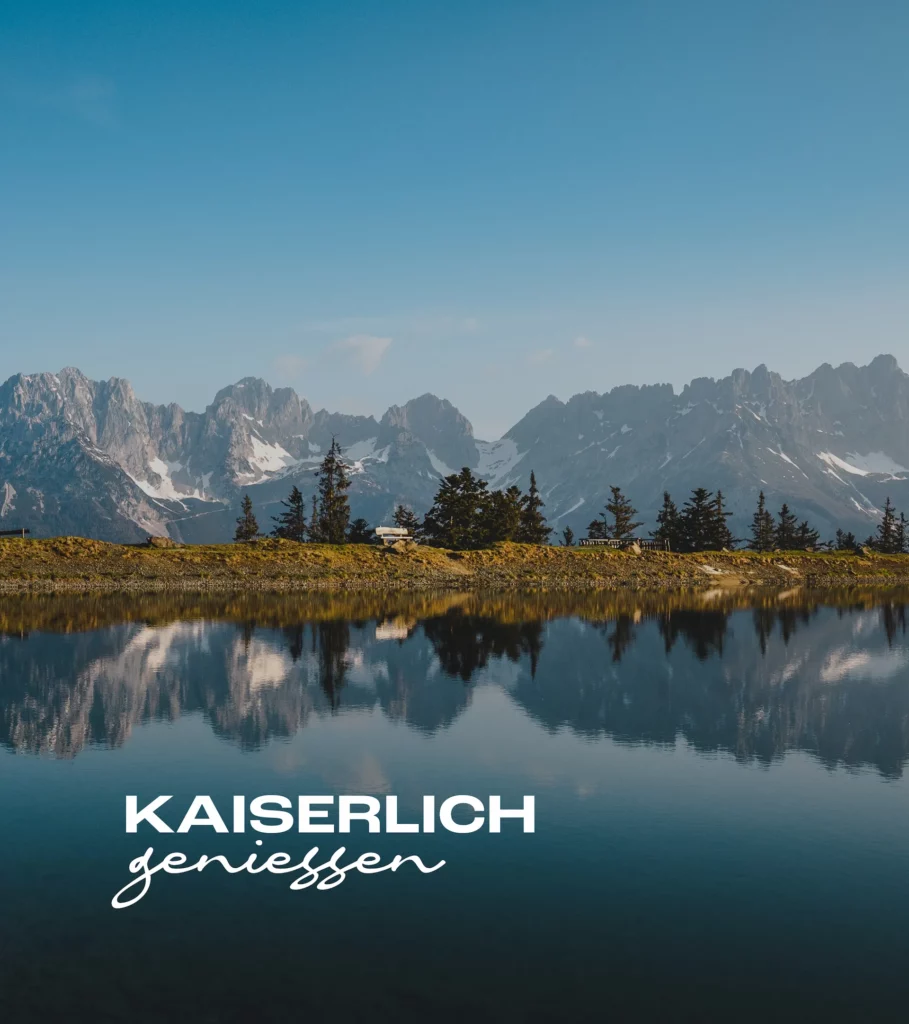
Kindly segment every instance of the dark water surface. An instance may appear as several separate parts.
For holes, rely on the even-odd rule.
[[[778,595],[401,596],[299,597],[4,598],[0,604],[0,1019],[6,1021],[905,1020],[909,1003],[909,650],[903,593]],[[211,794],[227,816],[233,794],[397,794],[403,816],[414,817],[423,795],[500,794],[507,806],[535,794],[538,826],[531,836],[505,822],[502,833],[390,835],[298,835],[245,835],[124,833],[124,796],[173,794],[177,821],[194,794]],[[225,854],[238,864],[253,852],[303,855],[312,846],[447,861],[437,873],[352,874],[332,891],[289,891],[290,876],[228,875],[216,865],[201,873],[155,877],[148,895],[129,910],[113,911],[110,898],[129,880],[128,863],[150,846],[163,853]]]

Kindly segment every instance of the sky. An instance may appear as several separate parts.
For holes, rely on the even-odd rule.
[[[478,437],[495,438],[548,395],[713,376],[764,363],[791,379],[825,362],[863,362],[889,351],[909,370],[909,8],[905,0],[765,0],[761,3],[691,0],[323,2],[4,0],[0,5],[0,377],[76,365],[92,378],[127,377],[142,398],[201,410],[219,388],[246,375],[293,387],[317,408],[373,415],[427,391],[449,398],[473,422]]]

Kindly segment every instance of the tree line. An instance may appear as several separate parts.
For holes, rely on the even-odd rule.
[[[269,534],[275,538],[299,542],[338,544],[351,543],[368,543],[372,537],[369,525],[363,517],[352,520],[347,492],[351,483],[340,445],[334,438],[317,471],[318,485],[312,497],[311,511],[308,520],[305,500],[298,487],[294,485],[287,499],[281,502],[284,510],[272,518],[273,526]],[[235,542],[247,542],[262,537],[251,499],[247,493],[241,503],[241,516],[236,520]]]
[[[395,523],[410,530],[416,538],[432,545],[456,550],[475,549],[506,541],[534,544],[546,544],[552,532],[542,511],[545,506],[538,489],[535,473],[531,471],[528,491],[524,493],[514,484],[503,491],[489,490],[488,482],[475,475],[467,466],[460,471],[443,478],[430,509],[421,522],[411,510],[399,504],[395,512]]]
[[[502,491],[489,490],[488,483],[465,466],[461,471],[442,478],[431,509],[421,521],[408,506],[400,504],[395,508],[394,521],[397,526],[408,529],[413,537],[425,543],[456,550],[480,548],[504,541],[546,544],[552,532],[542,512],[544,506],[533,471],[527,493],[513,485]],[[350,483],[340,444],[334,439],[317,472],[318,483],[308,520],[305,500],[298,487],[294,485],[279,515],[272,517],[271,537],[299,542],[336,544],[371,543],[375,535],[363,517],[352,520],[347,493]],[[247,542],[262,537],[251,499],[247,493],[241,503],[241,513],[236,522],[234,541]]]
[[[818,531],[783,503],[776,517],[767,506],[764,491],[760,492],[747,538],[735,538],[727,522],[732,515],[722,492],[697,486],[680,509],[666,490],[650,537],[676,552],[731,550],[744,541],[748,548],[759,553],[777,550],[855,550],[863,546],[891,555],[909,550],[906,515],[897,512],[888,496],[876,532],[860,543],[853,533],[837,529],[834,541],[822,542]],[[487,482],[467,468],[442,478],[431,508],[421,520],[408,506],[397,504],[393,521],[423,543],[455,550],[479,549],[506,541],[541,545],[549,543],[553,531],[543,514],[544,505],[533,470],[526,493],[514,484],[503,490],[490,490]],[[308,518],[305,499],[295,484],[278,516],[272,517],[271,537],[293,541],[335,544],[372,542],[375,536],[365,518],[352,519],[347,492],[351,483],[340,445],[335,438],[316,472],[318,481]],[[618,486],[609,486],[610,495],[601,514],[589,523],[586,536],[591,540],[608,539],[631,543],[642,524],[636,509]],[[262,535],[248,494],[243,499],[235,533],[235,541],[251,541]],[[560,544],[572,547],[576,535],[568,526],[561,531]]]
[[[888,496],[877,531],[862,542],[857,541],[854,533],[837,529],[834,541],[821,542],[819,532],[806,519],[800,520],[785,502],[776,516],[768,509],[764,492],[760,491],[747,538],[735,538],[726,521],[734,514],[728,510],[721,489],[714,492],[699,486],[680,510],[668,491],[664,491],[662,505],[656,517],[657,528],[649,534],[654,540],[666,542],[671,551],[686,552],[732,549],[744,541],[748,549],[758,552],[781,550],[856,550],[862,546],[887,554],[905,553],[909,548],[908,521],[903,513],[898,514]],[[642,523],[633,518],[639,513],[618,487],[613,486],[603,513],[588,525],[588,539],[612,539],[630,542]]]

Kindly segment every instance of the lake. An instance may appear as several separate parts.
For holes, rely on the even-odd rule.
[[[762,593],[719,591],[697,594],[422,594],[10,597],[0,599],[0,985],[4,1021],[805,1020],[902,1019],[909,994],[909,646],[906,633],[906,592]],[[217,834],[202,827],[185,834],[125,833],[125,795],[147,801],[167,793],[183,810],[197,793],[228,809],[236,794],[397,795],[402,817],[416,818],[424,795],[499,794],[507,807],[535,796],[535,832],[505,820],[501,832],[372,834],[354,824],[350,835],[266,834]],[[224,855],[239,863],[253,851],[303,854],[312,846],[446,861],[441,870],[349,875],[336,889],[290,891],[289,877],[206,871],[155,877],[145,898],[126,910],[112,910],[111,898],[130,879],[129,862],[147,849]]]

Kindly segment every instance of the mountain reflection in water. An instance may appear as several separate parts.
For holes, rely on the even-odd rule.
[[[800,590],[780,593],[639,594],[633,593],[468,595],[150,596],[29,596],[0,598],[0,742],[16,751],[72,757],[89,745],[119,747],[141,723],[201,712],[218,735],[249,750],[304,729],[312,717],[380,710],[388,718],[430,735],[451,725],[468,705],[477,686],[498,686],[531,718],[550,732],[565,728],[592,739],[606,736],[623,743],[674,744],[680,736],[698,751],[729,751],[738,759],[770,764],[791,749],[807,750],[829,765],[873,766],[886,777],[899,777],[909,754],[909,675],[904,592],[866,591],[814,594]]]

